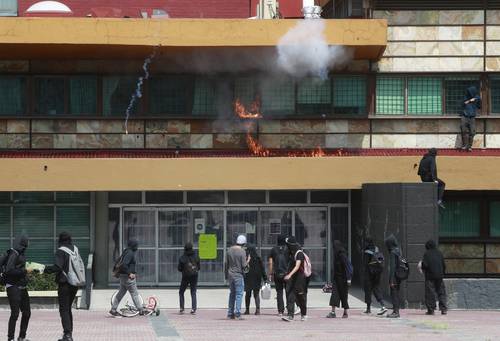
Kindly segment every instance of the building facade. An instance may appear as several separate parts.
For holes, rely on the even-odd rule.
[[[350,50],[350,62],[331,71],[326,80],[280,76],[259,62],[271,58],[282,36],[297,24],[297,20],[259,20],[237,19],[254,16],[255,3],[243,0],[231,13],[216,10],[212,16],[226,19],[176,19],[169,8],[170,19],[32,17],[0,19],[0,29],[10,34],[0,37],[0,139],[2,175],[0,179],[0,247],[8,247],[17,233],[27,232],[33,241],[29,256],[47,262],[55,248],[55,237],[60,230],[70,230],[84,252],[94,254],[95,285],[102,288],[114,284],[109,270],[130,236],[140,239],[139,278],[143,285],[172,285],[180,279],[175,267],[185,241],[193,241],[196,248],[201,235],[216,235],[216,257],[202,263],[201,281],[206,285],[224,285],[223,264],[226,250],[238,233],[245,233],[264,258],[280,234],[294,234],[310,253],[315,269],[314,283],[319,284],[330,279],[332,240],[341,239],[353,254],[360,251],[366,234],[361,217],[363,183],[418,182],[415,166],[426,148],[440,148],[439,173],[447,183],[446,210],[440,212],[439,241],[447,259],[449,277],[496,278],[500,272],[500,184],[498,151],[500,140],[500,95],[499,60],[496,49],[500,7],[488,4],[475,5],[436,1],[436,7],[419,8],[418,1],[324,2],[324,38],[329,45],[344,45]],[[483,102],[472,154],[454,150],[460,143],[460,110],[465,88],[474,85],[480,89]],[[146,65],[150,77],[143,80],[142,95],[129,105]],[[19,1],[19,16],[23,16],[28,2]],[[125,125],[125,112],[132,114]],[[243,113],[234,103],[243,104]],[[199,14],[179,16],[199,18]]]

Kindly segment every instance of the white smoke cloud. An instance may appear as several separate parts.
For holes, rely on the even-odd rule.
[[[329,46],[324,34],[325,26],[325,22],[320,19],[300,20],[296,26],[289,30],[280,40],[277,47],[278,56],[277,61],[278,68],[282,71],[288,74],[296,77],[313,76],[325,79],[328,77],[328,71],[337,67],[345,66],[353,57],[353,50],[344,46],[339,45]]]

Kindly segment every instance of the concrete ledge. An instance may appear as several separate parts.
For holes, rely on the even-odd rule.
[[[36,309],[54,309],[58,307],[58,298],[57,291],[29,291],[30,301],[31,308]],[[0,309],[9,307],[8,299],[6,292],[0,292]],[[82,290],[78,290],[76,297],[75,304],[76,308],[80,308],[81,299],[82,295]]]
[[[496,298],[500,297],[500,279],[468,279],[445,279],[445,283],[448,297],[448,304],[450,309],[500,309],[500,301]]]

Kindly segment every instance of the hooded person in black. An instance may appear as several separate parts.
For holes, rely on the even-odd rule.
[[[30,306],[30,299],[26,287],[28,283],[25,252],[29,244],[28,237],[21,235],[15,239],[13,248],[9,250],[5,266],[5,275],[6,289],[11,312],[8,324],[8,340],[14,340],[15,329],[20,310],[22,315],[18,341],[22,341],[26,340],[26,334],[31,313]]]
[[[462,145],[461,149],[471,151],[472,149],[473,141],[476,129],[475,124],[475,118],[478,111],[481,107],[481,99],[478,91],[475,86],[470,86],[472,87],[467,88],[465,94],[463,102],[463,109],[461,117],[461,123]]]
[[[131,238],[128,242],[128,247],[124,250],[117,263],[120,283],[120,288],[112,304],[110,315],[118,317],[122,316],[117,312],[118,305],[126,293],[129,292],[134,304],[139,311],[140,315],[144,315],[144,310],[143,303],[138,293],[136,279],[136,251],[137,253],[139,242],[135,239]]]
[[[277,297],[277,305],[279,317],[283,315],[285,308],[285,304],[283,298],[283,292],[286,285],[284,278],[288,270],[289,257],[289,253],[285,241],[286,237],[282,235],[277,236],[277,245],[273,247],[269,256],[268,261],[268,271],[269,281],[274,280]]]
[[[256,249],[254,245],[249,245],[247,249],[250,259],[248,272],[244,275],[245,293],[245,305],[246,309],[244,313],[247,316],[250,312],[250,304],[252,293],[254,297],[256,308],[255,315],[260,315],[260,299],[259,295],[262,283],[266,281],[266,274],[264,266],[261,258],[258,254]]]
[[[438,178],[437,173],[437,167],[436,163],[437,149],[431,148],[423,157],[420,162],[418,170],[418,174],[421,178],[421,182],[433,182],[437,184],[438,190],[438,199],[437,203],[440,207],[444,208],[443,201],[443,197],[446,184],[442,180]]]
[[[383,264],[378,263],[381,262],[375,258],[376,254],[380,252],[379,248],[374,243],[372,239],[368,238],[366,240],[366,245],[363,253],[364,261],[364,281],[365,302],[367,306],[365,313],[370,314],[371,312],[372,292],[377,301],[381,306],[381,308],[377,315],[383,315],[387,310],[384,305],[383,297],[380,288],[381,277],[383,270]]]
[[[289,270],[284,279],[286,283],[287,305],[287,316],[283,316],[282,320],[289,322],[293,321],[294,313],[295,303],[299,306],[301,313],[301,320],[303,321],[307,320],[307,295],[309,280],[310,278],[306,277],[304,273],[304,269],[305,255],[300,245],[293,236],[286,238],[285,242],[289,251]]]
[[[446,315],[447,311],[447,307],[445,286],[443,280],[446,268],[444,258],[440,250],[437,249],[436,244],[433,240],[428,240],[425,245],[426,251],[421,262],[421,268],[425,276],[425,299],[428,315],[433,315],[436,308],[436,292],[439,300],[439,308],[442,314]]]
[[[401,252],[397,240],[395,236],[391,234],[390,236],[385,239],[385,244],[389,254],[389,277],[390,293],[393,306],[393,312],[386,317],[393,318],[399,318],[400,316],[399,312],[400,306],[400,286],[401,282],[396,276],[396,269],[398,262],[400,256],[401,258]]]
[[[178,267],[178,271],[182,273],[182,277],[179,290],[180,310],[180,314],[184,313],[184,293],[188,286],[190,287],[192,309],[191,310],[191,314],[195,315],[197,308],[197,295],[196,297],[198,278],[198,273],[200,269],[200,260],[193,249],[193,244],[189,242],[184,245],[184,254],[179,258]]]
[[[327,316],[327,318],[336,318],[335,307],[340,307],[341,303],[344,310],[342,318],[347,318],[348,314],[347,312],[349,308],[348,301],[348,287],[352,274],[349,274],[347,270],[348,266],[348,256],[344,247],[340,241],[335,240],[333,244],[334,248],[334,261],[332,291],[329,304],[332,308],[332,311]]]

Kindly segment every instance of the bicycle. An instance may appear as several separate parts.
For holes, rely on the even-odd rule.
[[[143,298],[139,295],[140,300],[144,310],[144,315],[147,316],[154,314],[159,317],[160,313],[160,307],[158,298],[155,296],[149,296],[147,299],[147,304],[144,304]],[[133,302],[131,303],[127,300],[124,304],[120,303],[120,305],[117,311],[121,316],[126,317],[134,317],[139,315],[139,311]],[[115,291],[111,297],[111,306],[115,300],[118,291]]]

